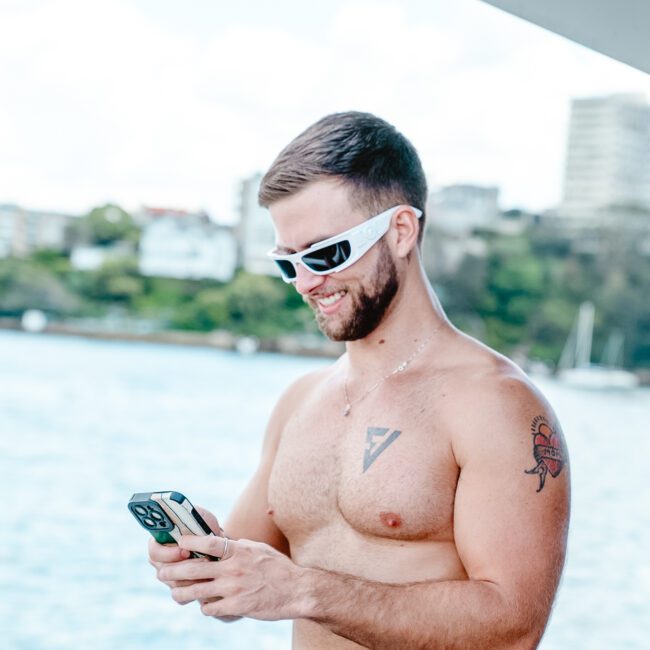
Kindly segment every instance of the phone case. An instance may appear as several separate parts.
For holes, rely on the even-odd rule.
[[[128,508],[139,523],[144,528],[161,544],[177,544],[181,536],[186,534],[201,535],[214,535],[211,529],[191,503],[183,494],[173,491],[165,492],[137,493],[133,495],[128,503]],[[192,552],[192,557],[208,557],[212,559],[218,559],[210,556]]]

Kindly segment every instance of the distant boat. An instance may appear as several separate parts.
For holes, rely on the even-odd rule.
[[[639,378],[633,373],[622,368],[623,336],[621,332],[614,332],[607,341],[603,353],[602,361],[599,365],[591,362],[592,343],[595,309],[593,303],[585,302],[580,305],[579,313],[565,346],[559,362],[558,378],[566,384],[577,387],[595,389],[631,389],[639,386]]]

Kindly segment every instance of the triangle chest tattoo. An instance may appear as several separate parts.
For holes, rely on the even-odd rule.
[[[367,430],[365,451],[364,452],[363,470],[364,474],[375,461],[401,434],[401,430],[393,430],[391,433],[389,428],[373,427],[369,427]]]

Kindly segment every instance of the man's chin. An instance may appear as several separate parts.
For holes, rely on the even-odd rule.
[[[334,331],[330,329],[319,326],[320,330],[326,337],[332,341],[337,342],[345,342],[350,340],[345,334],[345,332],[339,331]]]
[[[336,342],[347,342],[357,340],[366,336],[369,332],[360,333],[355,331],[350,320],[341,322],[336,320],[332,317],[326,317],[319,313],[316,316],[316,322],[321,332],[329,339]]]
[[[336,319],[326,316],[320,312],[317,306],[314,311],[317,324],[321,332],[330,340],[338,342],[347,340],[345,334],[345,328],[339,323],[332,322]]]

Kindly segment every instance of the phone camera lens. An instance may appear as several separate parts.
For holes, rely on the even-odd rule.
[[[156,523],[150,518],[149,517],[145,517],[142,521],[147,527],[152,528],[156,527]]]
[[[139,505],[135,505],[137,506],[134,506],[134,510],[137,514],[141,516],[145,516],[147,513],[146,509],[143,507]]]
[[[154,520],[159,521],[163,519],[163,517],[159,512],[153,511],[151,513],[151,518],[156,519]]]

